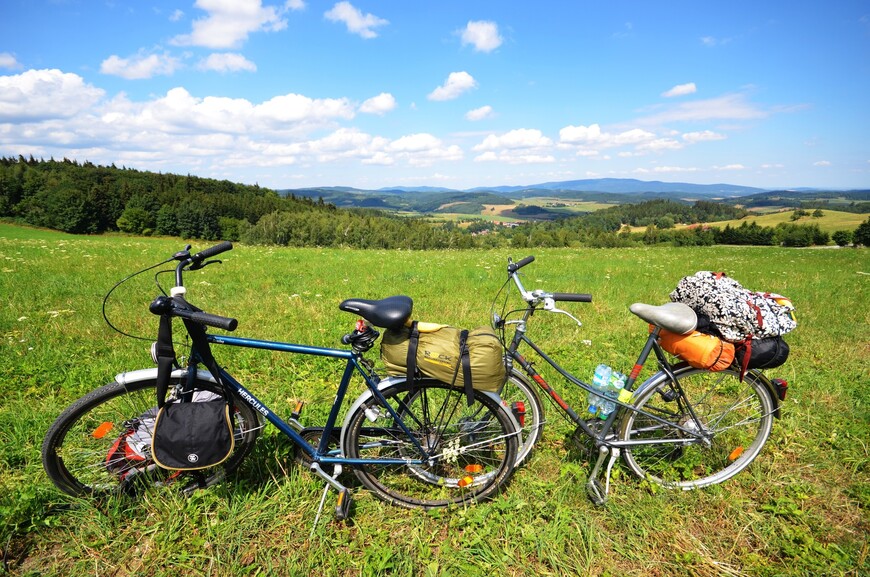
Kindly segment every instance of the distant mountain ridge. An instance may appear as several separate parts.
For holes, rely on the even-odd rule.
[[[316,190],[356,194],[455,193],[473,193],[488,192],[505,195],[525,196],[538,195],[542,191],[578,192],[622,194],[642,194],[687,195],[707,198],[744,196],[774,190],[723,183],[715,184],[698,184],[678,182],[646,181],[636,179],[600,178],[563,181],[555,181],[525,185],[506,185],[487,187],[476,187],[464,190],[441,187],[426,186],[412,187],[404,186],[384,187],[374,190],[358,189],[353,187],[339,186],[309,187],[301,189],[287,189],[281,192],[289,193],[295,190],[307,191]]]

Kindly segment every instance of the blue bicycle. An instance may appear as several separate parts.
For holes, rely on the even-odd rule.
[[[340,309],[362,317],[354,330],[341,338],[347,350],[212,334],[205,327],[234,331],[237,320],[208,313],[189,303],[182,273],[220,262],[209,259],[233,247],[228,241],[192,255],[190,247],[119,282],[115,288],[133,276],[175,261],[175,285],[168,294],[156,283],[162,294],[153,301],[149,310],[161,318],[161,331],[151,353],[157,363],[158,342],[172,349],[172,319],[181,318],[190,344],[187,356],[171,360],[168,401],[191,402],[214,398],[228,390],[232,396],[235,443],[231,456],[219,465],[199,471],[176,471],[160,468],[151,457],[151,434],[156,413],[156,391],[159,367],[119,373],[114,382],[93,391],[71,404],[50,427],[42,446],[43,467],[55,485],[69,495],[136,494],[146,487],[172,485],[187,491],[216,484],[236,469],[252,450],[264,423],[269,422],[299,447],[309,468],[339,494],[335,515],[342,519],[350,513],[351,492],[338,478],[344,467],[351,468],[360,482],[381,500],[408,508],[432,508],[479,501],[493,496],[509,479],[517,459],[519,424],[497,395],[475,390],[470,403],[463,390],[431,379],[380,378],[364,353],[371,349],[379,335],[376,328],[400,328],[411,319],[413,302],[405,295],[378,300],[350,299],[339,304]],[[331,358],[345,365],[326,423],[321,427],[303,429],[296,411],[285,421],[218,363],[212,352],[213,345],[229,346]],[[339,421],[353,376],[361,377],[368,389],[351,403],[340,425]]]

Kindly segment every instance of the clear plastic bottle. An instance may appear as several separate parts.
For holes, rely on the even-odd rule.
[[[603,401],[600,408],[599,415],[599,419],[605,419],[615,410],[617,406],[613,399],[619,398],[624,388],[626,377],[621,373],[617,371],[612,371],[606,388],[602,397]]]
[[[588,403],[588,411],[592,417],[601,411],[603,404],[605,400],[603,395],[608,385],[612,371],[610,367],[604,364],[599,364],[596,368],[593,377],[592,386],[596,393],[589,392],[587,397]]]

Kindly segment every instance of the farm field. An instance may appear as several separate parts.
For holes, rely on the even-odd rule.
[[[72,401],[124,371],[151,366],[148,342],[125,338],[107,327],[101,316],[102,298],[115,282],[182,249],[180,239],[72,235],[0,224],[0,378],[6,393],[0,408],[0,541],[5,572],[11,575],[476,575],[859,576],[870,573],[870,371],[870,253],[865,249],[794,249],[763,247],[588,249],[535,249],[536,261],[523,270],[526,289],[593,293],[593,304],[563,303],[584,325],[579,328],[564,316],[539,314],[531,321],[529,334],[568,369],[587,379],[600,362],[628,370],[648,330],[626,307],[633,302],[663,303],[679,278],[699,270],[722,270],[751,288],[786,294],[797,306],[798,329],[786,337],[792,352],[788,363],[770,373],[789,381],[790,390],[767,446],[749,470],[720,486],[693,492],[669,492],[631,477],[627,469],[615,468],[609,505],[598,509],[587,499],[583,485],[591,464],[571,439],[572,429],[549,404],[543,441],[501,496],[481,505],[428,512],[404,510],[382,503],[357,486],[355,516],[343,524],[326,517],[311,532],[323,485],[292,460],[292,448],[268,429],[237,476],[218,486],[183,499],[169,489],[149,493],[142,502],[119,499],[99,503],[68,498],[55,489],[42,470],[39,453],[43,436],[54,418]],[[241,245],[219,257],[224,262],[187,275],[189,301],[209,311],[239,318],[238,335],[335,347],[357,319],[337,308],[344,298],[406,294],[414,298],[416,319],[472,327],[489,324],[491,301],[504,281],[506,257],[524,258],[507,250],[445,251],[367,251],[336,249],[296,249]],[[219,360],[273,408],[291,410],[295,399],[305,400],[304,424],[322,424],[342,368],[324,359],[295,362],[289,355],[217,350]],[[149,272],[118,289],[105,309],[115,326],[131,334],[153,338],[157,320],[146,308],[157,292]],[[549,372],[541,371],[573,406],[584,407],[586,397]],[[196,240],[194,251],[212,245]]]
[[[795,221],[790,220],[794,210],[747,216],[744,219],[707,223],[711,226],[722,228],[726,226],[737,227],[744,223],[755,223],[763,227],[774,227],[778,224],[783,223],[806,225],[818,225],[821,231],[831,233],[840,230],[847,230],[852,231],[868,219],[868,214],[853,213],[824,209],[822,217],[804,216]]]

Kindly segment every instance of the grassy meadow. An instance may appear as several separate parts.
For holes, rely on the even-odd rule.
[[[507,490],[489,503],[428,513],[387,506],[358,487],[352,520],[336,523],[327,514],[310,536],[323,485],[293,461],[291,446],[267,428],[254,453],[230,481],[183,499],[170,490],[149,492],[142,501],[118,499],[100,503],[68,498],[55,489],[41,468],[40,447],[48,426],[69,403],[123,371],[152,366],[146,342],[126,338],[106,327],[101,315],[102,298],[115,282],[184,248],[179,239],[75,236],[0,224],[0,377],[5,395],[0,410],[0,573],[14,575],[407,575],[772,576],[870,575],[870,337],[870,252],[866,249],[796,249],[748,247],[593,249],[539,249],[512,255],[508,250],[445,252],[326,250],[239,246],[220,257],[224,262],[187,275],[188,300],[209,311],[239,318],[238,335],[335,347],[356,319],[336,306],[347,297],[379,298],[398,293],[414,297],[417,319],[472,327],[487,324],[492,300],[505,278],[506,257],[537,257],[523,272],[527,289],[593,293],[592,304],[564,303],[584,324],[579,328],[563,315],[536,315],[529,334],[568,369],[589,377],[599,361],[628,370],[646,335],[646,326],[627,311],[632,302],[662,303],[679,278],[699,270],[723,270],[749,288],[786,294],[796,304],[799,327],[787,337],[792,353],[788,363],[770,373],[790,382],[789,395],[766,448],[749,470],[721,486],[693,492],[671,492],[643,483],[616,467],[608,506],[598,509],[585,496],[584,482],[591,465],[571,442],[572,429],[549,404],[543,440],[527,464],[517,470]],[[294,399],[305,399],[304,423],[321,425],[342,368],[327,360],[217,348],[218,359],[275,410],[292,409]],[[154,338],[157,323],[146,307],[156,293],[151,272],[142,275],[118,289],[106,308],[112,322],[127,333]],[[583,407],[584,394],[543,371],[573,405]]]

